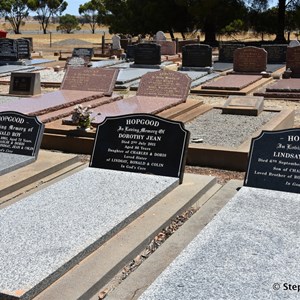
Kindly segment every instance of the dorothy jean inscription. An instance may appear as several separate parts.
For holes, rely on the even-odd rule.
[[[179,122],[167,120],[159,117],[146,114],[134,114],[129,116],[111,117],[107,118],[104,122],[99,125],[97,130],[93,153],[90,166],[95,167],[125,171],[155,174],[165,176],[180,177],[184,166],[185,151],[188,144],[189,133],[183,128],[183,124]]]

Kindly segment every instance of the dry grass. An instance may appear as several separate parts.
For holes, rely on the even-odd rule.
[[[38,22],[30,20],[26,21],[25,25],[21,27],[22,34],[16,36],[12,31],[8,22],[6,22],[2,19],[0,19],[0,29],[8,31],[8,37],[13,38],[32,37],[33,41],[34,49],[38,51],[50,52],[62,50],[65,51],[71,51],[74,47],[78,47],[83,46],[82,41],[92,44],[94,47],[101,44],[102,36],[105,31],[105,38],[107,42],[110,42],[111,36],[108,32],[108,28],[103,26],[97,29],[96,35],[91,33],[89,25],[83,25],[81,31],[78,31],[72,34],[62,34],[56,31],[57,24],[49,24],[48,31],[52,33],[43,34],[40,24]],[[219,41],[237,40],[243,42],[257,40],[261,38],[249,33],[242,35],[233,37],[223,36],[218,36]],[[65,40],[72,40],[73,43],[70,45],[61,45],[58,43]],[[265,36],[265,40],[273,40],[275,36]],[[200,40],[204,41],[204,35],[200,33]],[[179,33],[174,36],[181,38],[181,36]],[[197,33],[188,37],[196,37]],[[167,38],[171,37],[166,33]],[[292,35],[291,38],[293,39],[296,37]],[[76,45],[76,39],[79,42]]]

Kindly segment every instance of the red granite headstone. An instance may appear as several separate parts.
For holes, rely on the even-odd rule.
[[[174,71],[168,70],[161,70],[159,71],[146,73],[146,74],[142,76],[138,89],[137,94],[139,96],[162,97],[175,98],[180,98],[184,101],[186,101],[189,90],[190,90],[191,80],[189,76],[185,74]]]
[[[176,42],[172,41],[157,41],[156,43],[160,45],[161,47],[161,55],[175,55],[176,53]]]
[[[286,60],[286,68],[291,70],[292,71],[291,76],[292,77],[300,78],[300,46],[295,46],[297,47],[287,47]]]
[[[117,78],[118,73],[118,69],[91,68],[79,67],[68,67],[64,78],[61,87],[62,90],[76,90],[85,91],[102,92],[106,95],[111,95]]]
[[[255,73],[259,73],[265,71],[266,71],[267,63],[267,51],[264,49],[256,47],[248,46],[250,47],[245,47],[236,49],[234,52],[233,70],[236,72]]]

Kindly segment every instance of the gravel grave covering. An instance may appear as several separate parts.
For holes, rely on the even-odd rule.
[[[263,112],[258,116],[250,116],[238,115],[222,114],[222,109],[213,109],[208,112],[185,124],[185,128],[191,132],[191,141],[194,139],[203,139],[203,144],[208,144],[213,146],[236,147],[240,146],[245,141],[257,130],[273,118],[277,114],[274,112]]]

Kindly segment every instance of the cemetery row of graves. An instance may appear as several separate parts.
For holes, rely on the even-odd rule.
[[[0,82],[9,85],[9,92],[0,96],[0,299],[100,299],[101,292],[111,299],[297,299],[299,289],[298,230],[300,179],[300,131],[294,124],[295,113],[293,109],[264,107],[265,98],[277,101],[300,101],[299,43],[295,40],[289,45],[267,45],[257,47],[240,44],[223,44],[216,55],[210,46],[198,43],[187,43],[180,48],[158,33],[155,41],[122,46],[119,36],[113,36],[111,53],[114,57],[100,58],[95,56],[93,48],[75,48],[52,72],[59,80],[55,83],[42,75],[55,62],[46,58],[32,58],[32,40],[0,38]],[[123,268],[142,254],[153,239],[176,218],[191,208],[195,210],[194,215],[131,274],[107,293],[106,286]],[[186,165],[245,171],[244,180],[231,180],[222,186],[214,176],[184,173]],[[222,105],[214,106],[196,99],[192,95],[227,98]],[[80,154],[90,154],[89,165],[81,161]],[[56,87],[44,94],[44,85]]]

